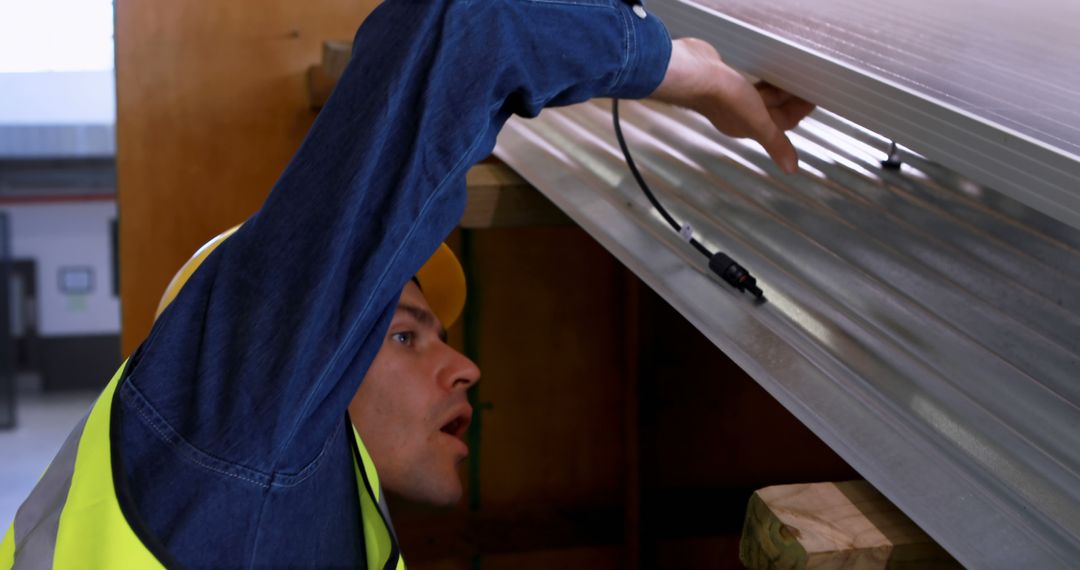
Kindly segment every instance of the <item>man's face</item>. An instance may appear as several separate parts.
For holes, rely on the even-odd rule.
[[[475,364],[446,344],[444,329],[429,307],[419,287],[411,281],[403,290],[395,314],[383,343],[349,408],[350,416],[375,464],[382,486],[408,499],[444,505],[452,504],[460,498],[462,491],[457,466],[469,453],[463,439],[473,412],[467,400],[466,390],[478,381],[480,372]]]

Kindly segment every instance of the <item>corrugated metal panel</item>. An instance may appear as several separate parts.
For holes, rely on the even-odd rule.
[[[631,179],[612,132],[609,103],[597,102],[547,111],[536,121],[510,121],[495,152],[594,236],[962,562],[976,568],[1065,568],[1080,557],[1080,231],[907,151],[898,173],[881,169],[888,141],[821,111],[792,133],[804,164],[800,176],[783,176],[755,144],[721,137],[700,116],[667,107],[625,103],[624,130],[647,179],[676,218],[693,225],[700,240],[729,253],[755,274],[769,302],[759,307],[709,274],[704,260],[661,221]]]
[[[0,159],[82,158],[115,157],[115,125],[0,125]]]
[[[653,0],[648,6],[666,21],[674,36],[697,36],[711,41],[732,65],[793,91],[864,126],[888,136],[981,183],[988,184],[1049,215],[1080,228],[1080,79],[1080,4],[1058,0],[1023,2],[992,0],[870,2],[855,0],[780,0],[764,3],[747,0]]]

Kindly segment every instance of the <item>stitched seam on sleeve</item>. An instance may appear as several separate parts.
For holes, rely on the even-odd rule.
[[[624,32],[623,55],[623,59],[619,71],[616,73],[609,90],[613,92],[617,90],[623,80],[628,74],[631,57],[633,42],[633,23],[628,14],[628,9],[622,9],[615,7],[616,14],[622,18]]]

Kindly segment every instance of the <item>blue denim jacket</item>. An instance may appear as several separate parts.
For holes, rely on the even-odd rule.
[[[534,117],[546,106],[570,104],[598,96],[645,97],[662,81],[672,45],[663,24],[651,14],[642,19],[622,0],[389,1],[373,12],[355,36],[353,62],[261,209],[204,262],[156,324],[134,357],[114,405],[113,439],[121,499],[137,531],[156,553],[184,566],[250,567],[259,566],[361,567],[363,552],[356,488],[345,411],[381,344],[400,290],[458,222],[464,207],[466,170],[491,152],[498,131],[511,114]]]

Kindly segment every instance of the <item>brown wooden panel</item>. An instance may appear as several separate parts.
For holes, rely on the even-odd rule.
[[[729,536],[701,536],[660,541],[657,547],[656,561],[642,566],[658,570],[745,570],[738,558],[739,540],[738,534]]]
[[[484,559],[480,567],[483,570],[550,570],[554,569],[577,570],[624,570],[625,566],[621,562],[619,549],[613,548],[578,548],[575,549],[554,550],[523,554],[491,556]]]
[[[120,227],[121,297],[123,304],[123,351],[128,354],[147,334],[159,296],[173,273],[197,247],[216,233],[246,218],[257,209],[312,123],[305,73],[309,65],[320,60],[322,42],[329,38],[350,39],[376,0],[316,0],[304,3],[282,0],[146,2],[116,1],[117,137],[117,168]]]
[[[751,489],[770,484],[847,479],[858,477],[854,471],[742,370],[659,297],[650,291],[642,299],[642,343],[649,348],[642,351],[642,379],[641,399],[643,478],[648,491],[687,489]],[[777,453],[776,442],[783,442],[783,453]],[[740,511],[732,521],[741,524]]]
[[[479,386],[479,400],[491,402],[492,408],[484,412],[480,475],[483,508],[505,509],[570,505],[621,505],[624,500],[625,447],[622,312],[622,267],[579,228],[528,229],[474,231],[478,322],[480,336],[478,362],[484,374]]]
[[[449,560],[469,560],[477,556],[526,553],[621,544],[623,537],[621,508],[563,510],[549,509],[528,512],[470,512],[460,509],[449,512],[431,510],[427,513],[399,509],[401,504],[393,504],[394,519],[403,551],[411,565]]]

